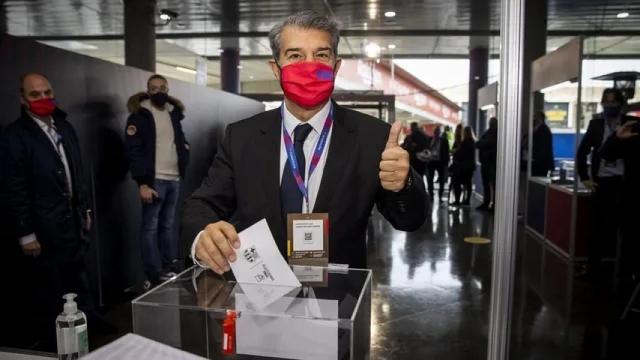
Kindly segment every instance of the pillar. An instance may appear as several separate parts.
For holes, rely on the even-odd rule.
[[[475,35],[470,37],[469,42],[469,85],[468,100],[467,123],[478,135],[483,129],[479,129],[479,124],[484,122],[478,120],[478,111],[477,106],[478,90],[487,84],[488,72],[489,48],[489,37],[486,35]],[[490,30],[490,16],[489,12],[490,6],[489,1],[485,0],[477,0],[471,2],[471,31],[485,31]]]
[[[237,37],[231,38],[221,38],[222,51],[220,58],[221,90],[233,93],[240,93],[240,71],[238,67],[240,64],[240,55],[239,42]],[[222,15],[223,19],[221,28],[223,32],[238,32],[239,28],[239,6],[237,1],[222,1]]]
[[[156,57],[155,32],[156,10],[155,1],[151,0],[124,0],[124,22],[125,60],[125,65],[134,67],[152,72],[156,71]]]

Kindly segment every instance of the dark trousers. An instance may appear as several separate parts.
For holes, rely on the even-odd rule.
[[[434,198],[434,187],[433,180],[436,171],[438,173],[438,177],[439,189],[438,194],[439,198],[442,198],[444,191],[446,180],[447,179],[446,172],[446,164],[439,161],[428,162],[426,171],[427,179],[428,191],[431,197]]]
[[[495,193],[495,167],[488,164],[482,164],[481,169],[481,174],[483,186],[483,206],[489,206],[494,201]]]
[[[622,181],[621,175],[611,177],[603,177],[595,179],[597,186],[592,198],[592,214],[593,236],[589,237],[589,241],[587,245],[588,257],[588,270],[593,273],[599,271],[601,260],[607,249],[615,249],[617,244],[620,212],[620,200]]]
[[[638,190],[633,189],[629,191],[622,190],[623,194],[621,210],[621,231],[620,270],[619,276],[621,283],[622,289],[630,292],[637,282],[640,281],[640,229],[638,211],[638,205],[640,202],[640,195]],[[628,187],[623,186],[623,189],[628,189]]]
[[[452,183],[454,195],[454,199],[455,203],[460,202],[460,197],[464,188],[464,193],[462,201],[465,204],[469,204],[471,196],[472,190],[472,184],[473,172],[465,171],[452,177]]]
[[[180,181],[171,181],[156,179],[154,189],[158,193],[158,197],[151,204],[143,204],[142,225],[142,242],[141,251],[145,274],[150,282],[158,282],[160,274],[178,257],[178,245],[173,226],[179,194]]]

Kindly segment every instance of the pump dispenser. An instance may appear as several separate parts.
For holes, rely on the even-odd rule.
[[[63,312],[56,318],[56,326],[58,357],[59,360],[68,360],[77,359],[88,353],[88,337],[86,316],[83,312],[78,310],[77,304],[74,300],[78,295],[70,293],[63,296],[66,301],[63,307]]]

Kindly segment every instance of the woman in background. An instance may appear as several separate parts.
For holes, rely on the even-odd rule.
[[[475,138],[471,127],[465,126],[462,132],[462,137],[458,146],[454,148],[453,161],[451,167],[452,181],[454,193],[454,201],[451,205],[469,205],[472,192],[472,180],[475,169]],[[461,202],[460,197],[464,187],[464,195]]]

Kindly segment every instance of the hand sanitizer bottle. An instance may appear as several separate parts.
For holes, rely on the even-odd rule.
[[[62,297],[67,301],[64,305],[64,311],[57,317],[56,322],[57,346],[59,360],[68,360],[77,359],[88,353],[88,341],[87,322],[85,314],[77,309],[77,305],[74,299],[77,295],[70,292]]]

